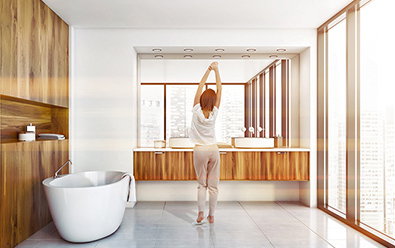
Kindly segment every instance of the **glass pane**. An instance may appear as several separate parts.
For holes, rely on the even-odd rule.
[[[269,106],[270,101],[269,88],[269,70],[265,71],[264,82],[265,80],[265,137],[268,138],[270,137],[270,115]]]
[[[166,140],[169,140],[170,137],[188,137],[188,132],[191,122],[192,118],[192,114],[193,102],[198,85],[167,85],[166,88]]]
[[[216,137],[218,142],[222,142],[231,143],[231,137],[243,137],[245,133],[241,130],[244,126],[244,85],[222,85],[222,96],[219,114],[217,118],[216,127]],[[213,85],[209,85],[209,88],[216,89],[216,86]]]
[[[141,91],[140,126],[139,135],[140,133],[140,147],[154,147],[154,140],[163,140],[164,136],[164,85],[141,85]]]
[[[394,94],[395,90],[395,81],[392,74],[394,66],[393,59],[395,55],[394,49],[390,49],[393,45],[393,35],[390,31],[395,20],[393,13],[395,6],[395,0],[375,0],[364,6],[360,11],[360,84],[360,220],[365,224],[392,237],[395,237],[394,227],[395,217],[395,169],[394,165],[395,151],[395,128],[394,124],[395,108]]]
[[[343,213],[346,213],[346,21],[343,20],[328,31],[328,166],[328,205]]]
[[[281,82],[282,78],[281,71],[281,63],[278,63],[275,69],[276,71],[276,79],[275,77],[276,83],[275,81],[276,87],[276,112],[276,136],[282,136],[281,133],[282,129],[281,125],[282,109],[282,101]]]

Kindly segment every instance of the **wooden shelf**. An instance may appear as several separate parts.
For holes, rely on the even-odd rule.
[[[58,105],[54,104],[50,104],[37,101],[25,99],[15,97],[7,95],[1,94],[0,95],[0,99],[12,101],[16,102],[23,103],[31,105],[46,107],[54,107],[68,109],[68,107]]]
[[[40,140],[42,139],[38,140],[37,139],[34,141],[28,141],[30,142],[22,141],[15,141],[1,142],[1,145],[11,144],[20,143],[32,143],[41,142],[45,142],[60,141],[60,142],[64,141],[68,141],[68,139],[60,140],[48,140],[50,139],[44,140]]]
[[[56,133],[65,135],[66,139],[68,138],[68,116],[69,110],[66,108],[47,104],[39,103],[22,99],[17,99],[13,97],[5,97],[2,95],[0,100],[1,108],[1,143],[6,143],[19,142],[17,133],[25,131],[25,127],[31,123],[36,127],[36,133]]]

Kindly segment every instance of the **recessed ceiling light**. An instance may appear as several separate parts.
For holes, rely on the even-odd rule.
[[[186,48],[185,47],[184,52],[193,52],[193,49],[191,48]]]
[[[254,48],[251,48],[247,49],[247,52],[256,52],[256,49]]]
[[[152,48],[152,52],[162,52],[162,49],[158,48],[154,48],[153,50]]]
[[[160,59],[164,58],[163,57],[163,55],[155,55],[155,58]]]
[[[278,52],[286,52],[286,48],[280,48],[276,49],[277,51]]]
[[[188,59],[192,58],[192,55],[184,55],[184,58]]]
[[[214,50],[217,52],[224,52],[226,50],[222,48],[218,48]]]
[[[242,55],[241,57],[244,59],[250,58],[250,55]]]
[[[278,55],[272,54],[273,55],[269,55],[269,58],[273,59],[274,58],[278,58]]]
[[[214,55],[211,57],[216,58],[221,58],[221,55]]]

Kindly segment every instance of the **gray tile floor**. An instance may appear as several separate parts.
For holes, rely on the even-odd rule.
[[[127,248],[139,247],[143,248],[166,247],[172,248],[187,247],[244,248],[261,247],[302,248],[311,247],[318,248],[333,247],[359,247],[363,248],[378,247],[384,247],[367,237],[319,210],[314,208],[309,208],[297,202],[219,202],[215,213],[216,223],[199,226],[190,225],[196,217],[196,202],[138,202],[134,209],[126,209],[123,223],[115,233],[108,237],[91,243],[77,244],[69,243],[61,239],[53,223],[48,225],[17,246],[18,248],[35,247],[43,248],[52,247],[113,248]]]

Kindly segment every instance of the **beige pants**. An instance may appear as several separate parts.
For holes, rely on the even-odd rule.
[[[197,176],[198,184],[198,212],[204,212],[205,205],[206,199],[206,193],[208,189],[209,195],[209,215],[214,217],[214,212],[217,204],[218,188],[220,173],[220,159],[219,150],[217,145],[196,145],[194,148],[194,163],[195,171]]]

